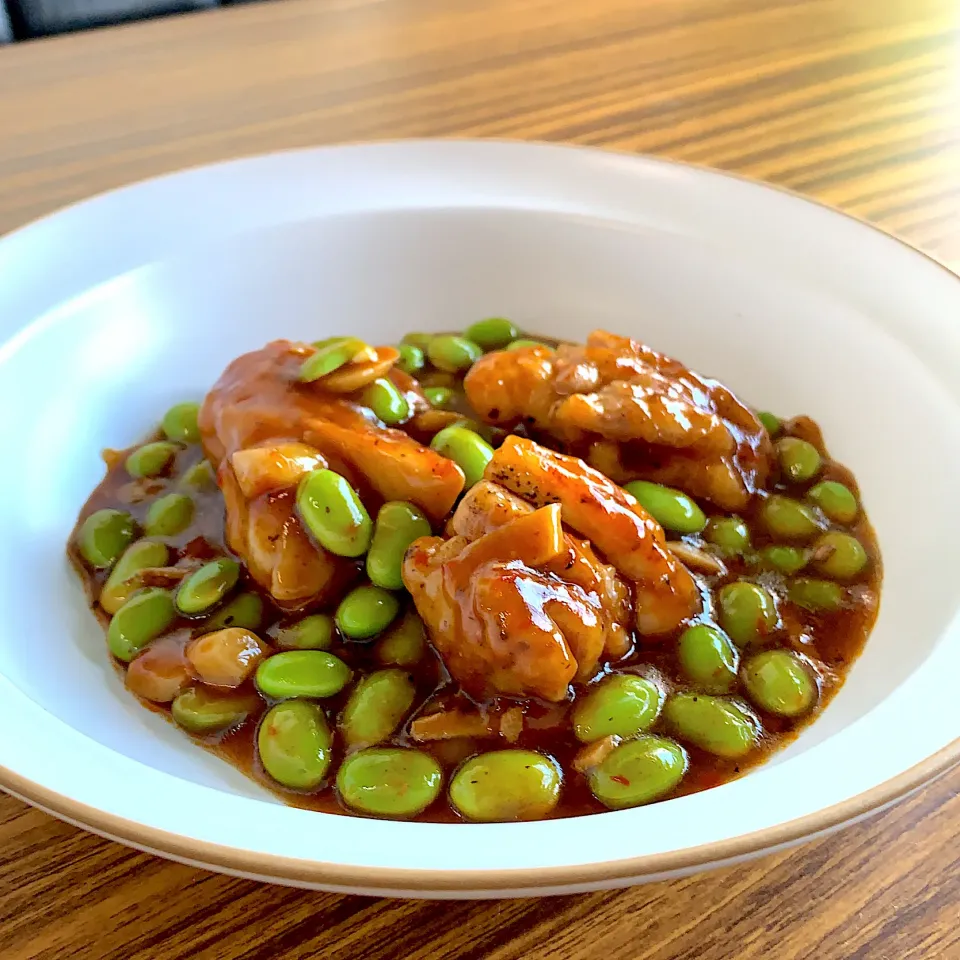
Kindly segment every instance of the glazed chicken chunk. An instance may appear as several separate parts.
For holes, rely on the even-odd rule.
[[[354,484],[374,491],[385,500],[407,500],[421,507],[435,521],[449,513],[464,484],[462,469],[399,430],[384,429],[347,398],[326,392],[317,384],[298,382],[299,367],[314,350],[309,345],[277,341],[233,361],[207,396],[198,419],[205,452],[215,466],[225,502],[227,545],[246,562],[252,577],[283,607],[293,609],[329,597],[353,572],[353,565],[325,551],[310,538],[295,511],[295,487],[305,473],[328,466],[347,477]],[[397,372],[405,390],[410,380]]]
[[[583,345],[562,345],[555,349],[544,346],[490,353],[474,364],[464,382],[470,405],[490,423],[511,428],[523,422],[532,435],[545,437],[581,454],[618,483],[642,478],[676,486],[730,510],[742,509],[767,477],[770,448],[768,437],[756,416],[720,383],[699,377],[685,366],[633,340],[596,330]]]

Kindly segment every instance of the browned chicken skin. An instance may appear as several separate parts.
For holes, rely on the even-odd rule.
[[[204,449],[216,468],[226,504],[228,544],[247,564],[252,576],[282,607],[295,608],[327,597],[356,569],[352,563],[327,553],[308,536],[294,510],[294,489],[302,474],[329,465],[346,476],[354,485],[371,489],[383,499],[411,500],[437,521],[450,511],[464,484],[461,468],[398,430],[387,430],[365,416],[361,409],[315,385],[298,382],[299,367],[314,350],[308,345],[277,340],[232,362],[207,396],[199,419]],[[398,371],[395,380],[404,391],[413,390],[412,382]]]
[[[595,330],[583,346],[535,347],[488,354],[473,365],[464,382],[470,405],[490,423],[511,428],[522,422],[533,434],[548,437],[584,457],[618,483],[640,478],[673,485],[731,510],[743,509],[752,493],[766,480],[770,450],[769,438],[754,414],[721,384],[698,376],[681,364],[631,339]]]

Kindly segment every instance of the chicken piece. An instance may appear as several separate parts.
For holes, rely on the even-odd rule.
[[[610,659],[619,659],[627,653],[631,644],[630,632],[633,622],[632,601],[629,588],[619,576],[615,568],[598,560],[589,543],[564,533],[565,550],[544,569],[598,596],[603,612],[604,639],[602,649]],[[533,512],[535,507],[492,481],[482,480],[471,488],[464,496],[447,525],[447,534],[476,539],[517,517]],[[585,679],[594,673],[602,650],[591,651],[580,650],[578,679]]]
[[[671,631],[700,610],[701,599],[696,583],[690,573],[667,549],[663,530],[630,494],[577,458],[557,453],[524,438],[511,435],[497,450],[486,468],[484,476],[538,506],[550,503],[560,503],[564,523],[589,540],[626,579],[633,581],[637,629],[644,635],[664,634]]]
[[[596,330],[583,346],[537,347],[490,353],[473,365],[463,382],[469,402],[488,422],[509,427],[524,422],[533,434],[548,437],[570,449],[585,452],[600,444],[597,454],[587,453],[591,462],[618,482],[642,478],[677,486],[727,509],[743,509],[752,493],[764,483],[769,467],[770,441],[756,416],[720,383],[700,377],[679,363],[633,340]]]
[[[435,537],[420,538],[411,545],[404,560],[403,579],[428,630],[430,639],[452,676],[468,694],[479,700],[494,695],[563,700],[577,671],[579,654],[588,660],[603,644],[602,609],[598,597],[545,571],[546,566],[567,551],[558,507],[554,505],[517,517],[473,541],[458,536],[446,541]]]
[[[326,461],[316,449],[300,442],[285,442],[281,443],[248,448],[234,452],[229,459],[243,496],[250,498],[296,486],[302,476],[314,470],[326,467]]]

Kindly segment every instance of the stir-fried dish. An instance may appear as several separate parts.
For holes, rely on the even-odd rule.
[[[881,560],[852,475],[828,456],[818,427],[805,416],[786,421],[752,410],[725,387],[631,339],[596,330],[583,345],[527,339],[506,319],[490,318],[457,335],[407,334],[398,346],[376,346],[343,335],[313,344],[277,341],[232,361],[203,402],[173,406],[155,437],[130,451],[105,453],[108,474],[84,507],[69,547],[129,690],[206,745],[300,807],[381,817],[479,821],[528,820],[631,807],[715,786],[742,773],[788,741],[836,692],[875,620]]]

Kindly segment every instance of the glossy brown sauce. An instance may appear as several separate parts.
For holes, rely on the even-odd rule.
[[[720,576],[695,575],[705,604],[702,619],[713,620],[712,596],[719,587],[746,574],[769,590],[777,600],[782,623],[780,646],[794,649],[818,661],[821,694],[815,711],[799,720],[789,720],[757,711],[764,724],[760,746],[740,760],[726,760],[687,744],[691,767],[672,797],[692,793],[733,779],[781,748],[818,714],[836,693],[863,646],[877,615],[881,574],[880,555],[872,529],[862,511],[854,523],[844,528],[858,537],[871,559],[865,571],[847,590],[847,601],[841,611],[817,615],[786,601],[786,577],[776,573],[760,573],[742,557],[726,559],[727,572]],[[573,756],[583,745],[574,737],[568,717],[574,701],[558,704],[523,700],[524,724],[516,747],[538,750],[553,756],[566,773],[562,797],[552,817],[567,817],[607,810],[591,793],[585,777],[572,771]],[[390,744],[415,747],[435,755],[448,777],[462,760],[479,752],[506,746],[500,738],[483,738],[413,743],[406,732],[410,721],[429,706],[459,706],[473,712],[478,706],[458,690],[432,649],[409,673],[418,691],[414,709]],[[83,507],[77,525],[97,509],[109,507],[128,510],[141,525],[154,498],[182,488],[182,475],[205,458],[199,444],[182,449],[163,477],[134,482],[124,470],[125,453],[106,451],[107,475]],[[337,767],[333,765],[325,787],[309,794],[284,789],[271,780],[259,765],[255,744],[258,714],[227,735],[192,739],[228,761],[294,806],[354,816],[339,800],[333,785]],[[197,510],[189,529],[174,537],[160,538],[171,547],[171,564],[185,557],[207,559],[230,553],[225,542],[224,498],[218,489],[191,489]],[[659,676],[668,690],[691,689],[680,669],[675,652],[679,629],[674,635],[636,641],[630,653],[607,669]],[[243,572],[239,589],[258,592],[264,601],[264,623],[258,634],[268,640],[274,627],[312,612],[334,612],[338,600],[286,615]],[[330,650],[360,675],[383,667],[373,656],[373,643],[336,639]],[[108,573],[91,570],[81,559],[72,536],[68,552],[85,585],[91,607],[105,626],[109,620],[95,603]],[[762,501],[754,496],[750,508],[738,514],[749,524],[754,550],[778,541],[764,533],[757,516]],[[169,630],[163,642],[184,645],[203,630],[196,620],[179,619]],[[859,497],[855,479],[847,469],[826,457],[817,480],[839,480]],[[786,424],[786,433],[805,438],[826,453],[818,427],[805,417]],[[461,820],[442,795],[417,819],[443,822]],[[497,715],[517,702],[500,698],[479,705],[482,713]],[[350,693],[349,689],[323,702],[329,716],[335,719]],[[359,488],[370,515],[375,515],[381,499],[371,489]],[[773,480],[765,489],[795,496],[796,488]],[[455,408],[475,417],[461,392]],[[169,708],[143,700],[144,705],[169,717]],[[255,692],[252,680],[240,689]],[[335,733],[334,756],[341,756]],[[341,597],[353,583],[345,581]],[[357,578],[363,563],[356,561]],[[444,374],[435,382],[448,382]]]

